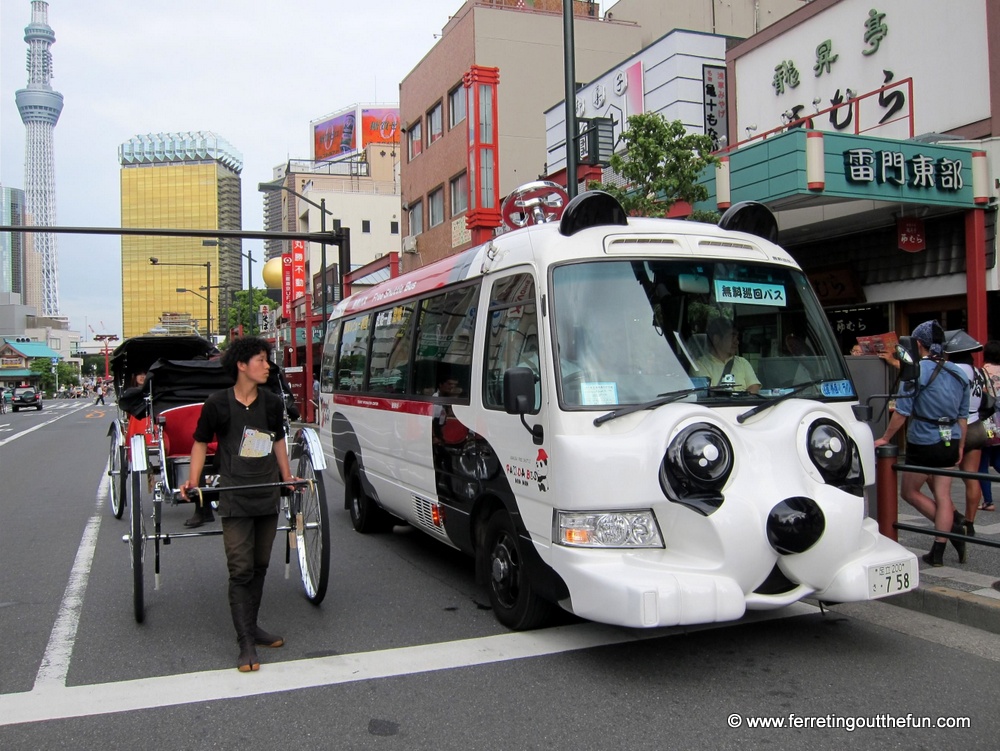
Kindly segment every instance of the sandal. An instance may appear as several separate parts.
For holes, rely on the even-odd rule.
[[[996,510],[994,503],[981,503],[979,507],[979,511],[985,511],[992,512]]]

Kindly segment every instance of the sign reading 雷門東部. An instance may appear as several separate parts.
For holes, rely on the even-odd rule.
[[[957,146],[827,133],[823,134],[823,188],[810,190],[807,178],[806,130],[792,129],[783,133],[729,152],[731,203],[747,200],[770,202],[796,195],[805,195],[970,208],[976,207],[972,188],[973,150]],[[698,207],[711,206],[715,200],[714,169],[705,172],[705,183],[712,195],[709,202]]]

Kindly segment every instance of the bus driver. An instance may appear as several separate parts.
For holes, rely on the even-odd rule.
[[[732,386],[734,391],[755,394],[759,392],[761,384],[749,362],[737,354],[739,342],[739,333],[730,320],[724,316],[719,316],[710,320],[707,327],[708,352],[696,361],[699,375],[708,377],[711,386]]]

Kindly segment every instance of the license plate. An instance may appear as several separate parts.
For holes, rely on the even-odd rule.
[[[917,586],[917,568],[913,559],[907,559],[902,561],[867,566],[869,593],[869,598],[875,598],[911,590]]]

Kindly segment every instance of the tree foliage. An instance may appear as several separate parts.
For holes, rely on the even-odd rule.
[[[72,386],[79,385],[80,379],[75,367],[70,363],[59,361],[54,367],[48,358],[37,358],[31,361],[29,369],[34,373],[39,374],[39,387],[50,396],[56,391],[56,375],[58,375],[58,386]]]
[[[258,313],[261,305],[268,305],[273,309],[278,303],[271,299],[263,289],[254,288],[252,302],[248,290],[239,290],[233,293],[233,299],[228,311],[228,329],[234,329],[243,324],[245,332],[252,321],[254,334],[258,332]]]
[[[619,142],[625,144],[625,151],[615,153],[610,160],[610,167],[626,181],[625,189],[612,184],[592,183],[590,187],[608,192],[618,200],[630,216],[664,217],[678,200],[693,205],[708,198],[708,189],[697,181],[705,169],[718,163],[718,158],[712,155],[712,139],[708,136],[688,133],[680,120],[668,121],[658,113],[643,113],[627,117],[627,129],[619,136]],[[697,212],[697,219],[713,221],[710,217],[715,212]]]

